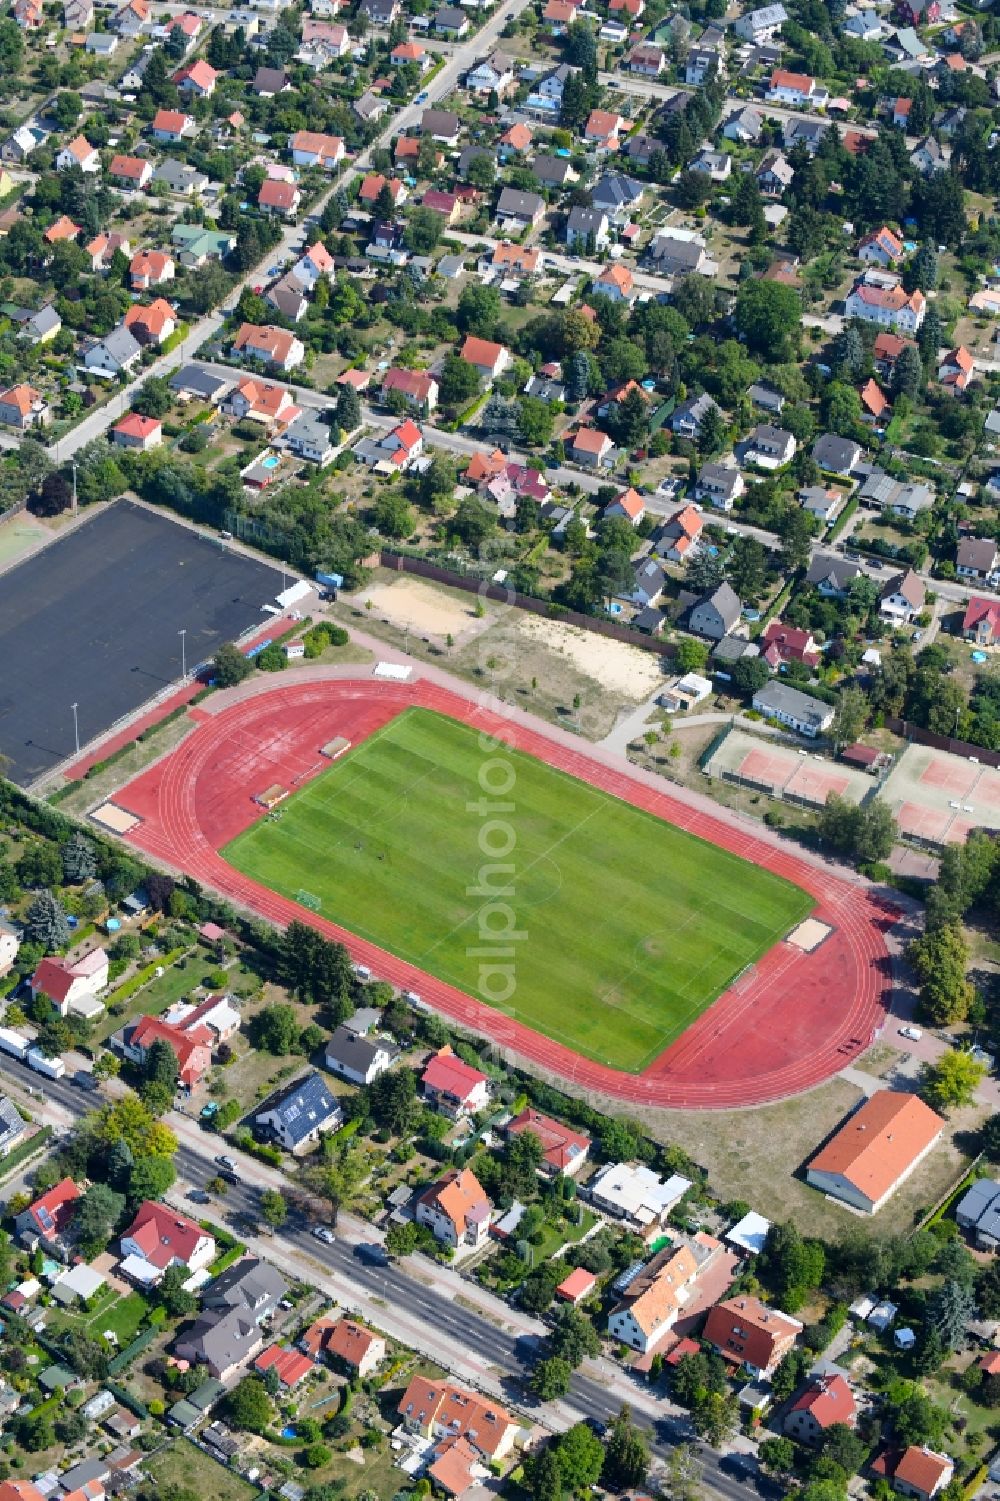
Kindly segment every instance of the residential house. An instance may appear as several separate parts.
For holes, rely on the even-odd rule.
[[[415,65],[422,74],[431,63],[426,49],[420,43],[413,41],[407,41],[397,44],[390,53],[390,62],[393,67]]]
[[[145,158],[125,155],[116,155],[112,158],[109,168],[109,176],[115,179],[124,189],[134,191],[144,189],[153,177],[153,164]]]
[[[264,299],[267,305],[289,323],[298,324],[305,315],[309,306],[308,288],[297,278],[294,267],[264,292]]]
[[[625,519],[634,527],[639,525],[646,514],[646,507],[645,502],[639,493],[632,488],[627,488],[619,493],[606,507],[604,514],[607,518],[619,517]]]
[[[807,75],[790,72],[782,69],[775,69],[771,76],[766,94],[767,102],[781,104],[800,109],[815,102],[818,90],[815,79]]]
[[[314,412],[301,412],[288,426],[281,439],[282,445],[295,456],[316,464],[322,469],[336,457],[332,429]]]
[[[36,31],[43,25],[43,11],[41,0],[15,0],[11,13],[14,20],[21,30],[29,32]]]
[[[861,459],[862,451],[859,443],[827,432],[815,441],[812,450],[812,457],[820,469],[844,477],[850,475]]]
[[[179,92],[198,98],[209,98],[214,92],[218,76],[217,72],[204,59],[200,58],[190,64],[186,65],[173,75],[173,81]]]
[[[466,74],[465,87],[470,93],[481,96],[496,94],[500,100],[516,85],[515,59],[498,49],[478,63]]]
[[[488,1234],[492,1204],[471,1169],[450,1169],[441,1180],[423,1192],[417,1202],[415,1216],[417,1223],[430,1229],[438,1241],[455,1248],[462,1246],[478,1247],[484,1243]]]
[[[162,346],[172,335],[176,329],[177,315],[172,305],[163,298],[158,296],[150,305],[134,304],[125,312],[124,325],[142,345]]]
[[[922,175],[928,176],[948,170],[950,162],[950,151],[943,147],[935,136],[925,136],[910,153],[910,162]]]
[[[857,1413],[856,1405],[851,1388],[843,1375],[838,1372],[814,1376],[792,1403],[785,1417],[783,1427],[786,1434],[813,1448],[819,1447],[829,1429],[834,1425],[854,1426]]]
[[[457,145],[460,128],[460,118],[452,111],[433,109],[424,109],[421,119],[420,133],[443,145],[453,147]]]
[[[450,6],[442,6],[433,17],[434,29],[443,35],[457,40],[462,37],[468,32],[470,23],[468,18],[460,7]]]
[[[505,186],[500,192],[494,217],[506,233],[517,232],[536,227],[541,223],[545,213],[545,201],[539,194]]]
[[[81,227],[66,215],[61,215],[44,231],[43,238],[49,246],[53,246],[61,242],[76,240],[81,232]]]
[[[732,171],[732,159],[728,153],[713,150],[704,146],[691,160],[688,164],[687,170],[703,172],[713,181],[722,183],[728,180]]]
[[[456,1119],[473,1114],[485,1107],[489,1099],[489,1086],[487,1076],[464,1062],[455,1055],[450,1047],[446,1046],[437,1052],[429,1061],[421,1077],[421,1087],[424,1098],[441,1113]]]
[[[893,577],[884,585],[880,595],[880,613],[896,625],[909,624],[923,610],[925,602],[925,586],[913,569],[909,569]]]
[[[603,175],[591,192],[591,206],[605,214],[611,224],[621,227],[627,224],[639,207],[646,191],[644,184],[622,173],[610,172]]]
[[[617,151],[620,135],[625,133],[628,123],[617,113],[594,108],[590,113],[584,127],[583,140],[600,151]]]
[[[833,555],[816,553],[813,557],[806,575],[806,582],[816,588],[818,593],[823,597],[841,599],[847,596],[852,581],[862,573],[860,566]]]
[[[131,38],[138,36],[149,20],[149,9],[148,0],[127,0],[115,13],[108,24],[120,37]]]
[[[540,263],[540,253],[537,249],[516,245],[506,240],[495,244],[489,255],[483,258],[479,263],[481,271],[495,270],[501,274],[503,280],[521,281],[537,273]]]
[[[144,416],[136,412],[130,412],[111,428],[111,439],[117,446],[146,452],[162,443],[162,423],[157,419]]]
[[[714,507],[725,512],[731,512],[736,500],[745,492],[745,483],[738,469],[716,463],[708,462],[703,465],[699,471],[692,493],[695,500],[706,500]]]
[[[174,280],[176,272],[175,262],[170,254],[156,250],[139,250],[133,256],[129,266],[130,284],[133,291],[142,291]]]
[[[191,197],[204,191],[209,186],[209,177],[191,164],[169,158],[158,165],[153,175],[153,183],[164,188],[173,195]]]
[[[368,1085],[377,1077],[390,1069],[399,1057],[399,1049],[385,1040],[360,1035],[349,1026],[340,1025],[327,1042],[325,1052],[325,1068],[338,1076],[358,1085]]]
[[[473,366],[484,380],[491,381],[501,374],[507,367],[511,360],[510,352],[501,344],[471,335],[467,335],[458,356],[465,362]]]
[[[806,1175],[809,1184],[867,1214],[876,1213],[940,1140],[945,1122],[916,1094],[882,1089],[869,1096],[809,1162]]]
[[[632,48],[628,56],[628,69],[639,77],[658,78],[666,66],[666,56],[661,48],[648,43],[643,43]]]
[[[609,241],[609,222],[605,213],[592,207],[577,206],[570,209],[565,228],[565,238],[567,246],[571,249],[581,248],[584,253],[597,253],[604,249]]]
[[[27,1124],[12,1101],[5,1095],[0,1095],[0,1157],[6,1157],[22,1138],[27,1128]]]
[[[205,1365],[213,1376],[225,1383],[264,1347],[264,1335],[260,1326],[272,1314],[287,1291],[287,1282],[273,1266],[253,1258],[244,1258],[214,1279],[203,1293],[203,1314],[175,1342],[174,1351],[178,1358]]]
[[[338,1128],[343,1123],[343,1110],[318,1071],[312,1070],[267,1100],[264,1107],[254,1114],[254,1125],[286,1150],[296,1155],[306,1152],[318,1144],[322,1135]]]
[[[797,446],[796,440],[791,433],[770,424],[760,424],[748,435],[744,456],[745,462],[769,470],[776,470],[789,463],[794,456]]]
[[[880,332],[876,337],[873,349],[873,359],[877,372],[885,379],[891,378],[898,359],[904,348],[916,348],[914,341],[890,332]]]
[[[332,277],[336,270],[336,263],[321,241],[317,241],[305,251],[298,261],[293,266],[289,274],[302,283],[311,291],[323,276]]]
[[[165,142],[177,143],[196,133],[197,127],[193,118],[184,112],[164,109],[158,109],[154,116],[150,128],[154,139]]]
[[[251,90],[256,97],[268,99],[273,98],[291,89],[292,85],[288,73],[282,68],[274,68],[261,65],[257,70],[251,84]]]
[[[619,262],[612,262],[605,266],[593,284],[593,292],[609,297],[611,301],[631,305],[637,295],[633,275],[629,268]]]
[[[377,173],[368,173],[363,180],[358,194],[359,202],[367,206],[374,206],[383,189],[387,189],[395,207],[399,207],[407,198],[407,189],[401,178],[388,179]]]
[[[763,195],[769,197],[779,197],[790,185],[794,177],[794,169],[780,150],[773,148],[765,153],[755,172],[758,184]]]
[[[128,374],[141,359],[142,347],[124,325],[114,330],[103,339],[96,341],[85,352],[83,362],[88,371],[98,375],[114,377]]]
[[[580,427],[569,442],[569,458],[582,467],[597,468],[613,462],[614,446],[609,436],[598,429],[586,427]]]
[[[1000,641],[1000,599],[977,599],[973,595],[965,607],[965,613],[962,619],[962,635],[966,641],[973,641],[981,647],[991,647]]]
[[[971,1236],[977,1249],[994,1253],[1000,1246],[1000,1183],[990,1178],[982,1178],[973,1182],[955,1206],[955,1216],[958,1227]]]
[[[714,411],[721,414],[715,400],[705,392],[687,399],[676,407],[669,420],[671,429],[677,436],[691,440],[697,440],[702,424],[709,412]]]
[[[0,391],[0,423],[23,430],[43,426],[51,420],[51,410],[38,390],[24,383]]]
[[[717,641],[730,634],[739,623],[742,613],[742,602],[728,583],[724,581],[692,607],[689,618],[689,628],[692,633]]]
[[[401,7],[400,0],[362,0],[357,13],[374,26],[388,28],[398,19],[401,13]]]
[[[751,706],[767,719],[773,719],[785,725],[797,733],[812,739],[825,732],[833,721],[834,713],[833,707],[784,683],[770,682],[762,686],[754,695]]]
[[[332,1357],[364,1380],[375,1371],[387,1353],[386,1340],[354,1320],[346,1317],[337,1318],[324,1316],[313,1322],[300,1339],[300,1345],[316,1361],[323,1356]]]
[[[464,1390],[447,1381],[435,1381],[419,1375],[412,1378],[397,1407],[397,1412],[406,1428],[425,1437],[440,1440],[443,1446],[466,1441],[488,1463],[501,1460],[512,1450],[519,1424],[491,1399]]]
[[[934,495],[929,486],[922,482],[914,483],[897,481],[878,468],[873,468],[858,494],[861,503],[881,511],[888,511],[912,522],[923,510],[933,505]]]
[[[382,380],[381,388],[383,400],[392,392],[399,392],[405,400],[408,407],[423,417],[429,417],[436,408],[439,391],[437,379],[428,372],[392,367],[386,373]]]
[[[207,1028],[197,1025],[189,1030],[169,1023],[159,1017],[142,1016],[124,1026],[115,1045],[129,1061],[145,1067],[148,1052],[157,1041],[164,1041],[174,1053],[178,1063],[178,1083],[189,1091],[200,1082],[211,1066],[213,1037]]]
[[[769,1307],[753,1295],[740,1295],[717,1304],[709,1310],[702,1338],[716,1349],[728,1363],[737,1367],[745,1367],[756,1377],[768,1377],[792,1348],[803,1327],[799,1321],[780,1311]]]
[[[563,36],[576,18],[579,7],[579,0],[548,0],[542,12],[542,20],[547,25],[550,35],[556,37]]]
[[[884,268],[893,266],[903,258],[904,248],[902,239],[893,231],[886,226],[867,235],[860,241],[857,253],[859,259],[868,264],[880,266]]]
[[[268,1372],[273,1371],[282,1389],[286,1392],[294,1390],[315,1368],[315,1362],[300,1351],[276,1343],[266,1347],[254,1360],[252,1369],[260,1375],[266,1377]]]
[[[934,25],[941,19],[941,9],[940,0],[895,0],[894,8],[897,15],[903,24],[915,27]]]
[[[700,88],[706,81],[724,74],[725,70],[722,55],[718,50],[699,46],[689,49],[685,61],[685,83],[689,86]]]
[[[92,174],[100,172],[100,159],[98,150],[82,135],[77,135],[56,154],[55,162],[56,170],[61,171],[76,168],[86,174]]]
[[[658,531],[655,541],[656,551],[662,556],[673,562],[682,563],[689,561],[696,552],[704,524],[699,511],[694,505],[685,504]]]
[[[94,16],[94,9],[93,0],[64,0],[63,9],[63,29],[72,33],[86,32],[92,27]]]
[[[217,1251],[215,1238],[193,1220],[160,1202],[146,1200],[140,1206],[128,1229],[122,1233],[120,1244],[121,1274],[142,1288],[155,1286],[169,1267],[180,1266],[192,1274],[207,1268],[216,1259]]]
[[[498,145],[500,159],[505,161],[509,159],[517,160],[526,152],[533,142],[534,134],[530,126],[519,121],[508,128],[499,138]]]
[[[888,1479],[896,1492],[919,1501],[930,1501],[949,1485],[954,1475],[954,1462],[945,1454],[914,1444],[901,1451],[887,1451],[873,1462],[872,1469],[877,1477]]]
[[[626,1229],[648,1240],[654,1237],[666,1226],[670,1212],[692,1185],[689,1180],[676,1173],[665,1179],[643,1164],[610,1163],[601,1169],[588,1185],[591,1200],[598,1209],[622,1223]]]
[[[843,508],[846,497],[843,491],[821,485],[803,487],[798,492],[798,500],[803,509],[816,518],[825,526],[833,522]]]
[[[566,82],[570,75],[579,71],[567,64],[561,64],[546,74],[534,84],[525,102],[525,110],[544,118],[557,121],[561,110],[563,93]]]
[[[760,639],[762,654],[769,666],[775,670],[794,661],[812,670],[818,665],[821,655],[810,630],[790,626],[779,620],[770,621]]]
[[[783,5],[778,2],[746,12],[734,22],[733,32],[743,40],[757,46],[772,42],[776,36],[780,34],[781,28],[788,18]]]
[[[300,166],[318,166],[326,170],[335,169],[343,161],[345,154],[344,140],[340,137],[304,130],[300,130],[291,135],[288,142],[294,164]]]
[[[0,919],[0,977],[5,976],[10,973],[18,954],[20,946],[20,940],[18,934],[13,927]]]
[[[758,143],[763,127],[763,117],[760,111],[752,106],[744,106],[733,113],[723,127],[722,133],[725,138],[746,145],[752,145]]]
[[[863,410],[863,420],[877,424],[882,421],[885,416],[891,409],[891,403],[883,394],[874,378],[870,378],[859,391],[859,397]]]
[[[959,541],[956,553],[956,574],[963,579],[981,581],[989,581],[997,571],[1000,552],[996,540],[967,537]]]
[[[633,563],[633,575],[631,584],[626,586],[622,596],[640,608],[648,608],[655,605],[661,597],[666,583],[666,575],[660,564],[654,558],[648,557]]]
[[[232,1003],[231,998],[224,994],[213,994],[197,1003],[181,1001],[174,1003],[162,1016],[162,1021],[191,1033],[198,1029],[208,1031],[213,1047],[231,1040],[239,1030],[241,1018],[240,1013]]]
[[[691,1245],[682,1243],[668,1246],[655,1255],[628,1284],[621,1299],[612,1310],[608,1323],[608,1334],[642,1354],[650,1353],[673,1326],[690,1296],[691,1286],[699,1273],[699,1263]]]
[[[579,175],[573,167],[569,159],[543,153],[536,156],[531,163],[531,171],[544,188],[560,188],[569,186],[578,180]]]
[[[529,1132],[538,1139],[543,1155],[538,1171],[548,1177],[575,1176],[587,1161],[592,1139],[585,1133],[577,1131],[527,1106],[505,1126],[505,1133],[508,1139]]]
[[[301,202],[301,191],[295,183],[268,178],[262,183],[257,198],[258,207],[268,213],[277,214],[283,217],[294,217],[298,212]]]
[[[302,341],[288,331],[273,325],[257,325],[243,322],[236,336],[233,347],[236,352],[286,373],[303,362],[306,353]]]
[[[946,389],[957,395],[963,395],[974,377],[975,367],[972,355],[962,345],[948,351],[937,367],[937,380]]]
[[[70,1245],[70,1232],[78,1201],[83,1193],[68,1176],[39,1196],[25,1209],[15,1216],[14,1223],[17,1236],[21,1243],[32,1247],[39,1246],[50,1255],[64,1260]]]

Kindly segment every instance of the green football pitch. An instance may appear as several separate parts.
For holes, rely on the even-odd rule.
[[[489,757],[474,729],[425,709],[407,710],[280,806],[280,817],[260,820],[222,851],[233,867],[287,897],[309,901],[323,916],[580,1053],[625,1071],[640,1071],[684,1030],[736,977],[809,912],[813,899],[799,888],[527,755],[501,747],[502,767],[486,771],[489,801],[513,805],[498,815],[499,828],[486,829],[480,773]],[[497,939],[482,941],[479,926],[510,923],[509,913],[480,913],[490,894],[506,882],[513,892],[500,898],[516,916],[512,959],[499,959]],[[514,868],[505,875],[487,874],[492,858]],[[498,958],[507,975],[487,971]],[[496,999],[512,983],[510,999]]]

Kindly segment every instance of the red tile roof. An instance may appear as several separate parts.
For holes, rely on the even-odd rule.
[[[75,1211],[75,1203],[83,1195],[73,1180],[67,1177],[43,1194],[30,1205],[27,1212],[31,1217],[40,1233],[49,1236],[61,1233],[69,1223]]]
[[[464,1062],[449,1050],[442,1050],[429,1061],[422,1076],[423,1090],[451,1095],[461,1101],[467,1100],[479,1085],[486,1082],[487,1076]]]
[[[846,1122],[808,1164],[808,1172],[821,1172],[842,1177],[870,1201],[877,1202],[883,1198],[922,1152],[926,1150],[941,1133],[945,1122],[914,1093],[880,1090],[871,1096]]]
[[[254,1363],[254,1369],[262,1373],[274,1368],[281,1383],[288,1388],[293,1387],[314,1369],[314,1362],[305,1354],[273,1343],[259,1354]]]
[[[175,1261],[187,1266],[198,1247],[206,1238],[206,1232],[193,1220],[159,1202],[146,1200],[142,1204],[124,1236],[137,1244],[145,1260],[163,1270]]]
[[[828,1377],[822,1377],[808,1385],[792,1405],[791,1411],[807,1411],[811,1414],[820,1428],[824,1430],[834,1424],[851,1424],[857,1412],[852,1390],[843,1376],[836,1374]]]
[[[591,1138],[586,1134],[574,1130],[528,1106],[506,1126],[508,1136],[529,1131],[537,1137],[542,1147],[544,1161],[557,1171],[562,1173],[574,1161],[586,1156],[591,1144]]]

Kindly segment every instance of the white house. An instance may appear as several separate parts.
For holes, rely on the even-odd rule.
[[[322,1133],[336,1130],[343,1121],[343,1111],[336,1097],[328,1087],[319,1073],[313,1070],[272,1097],[254,1116],[254,1125],[264,1129],[286,1150],[295,1154],[303,1152],[316,1145]]]
[[[33,998],[45,994],[63,1017],[69,1014],[95,1015],[105,1008],[95,999],[108,985],[109,963],[106,951],[98,947],[74,961],[55,956],[42,959],[29,982]]]
[[[84,354],[84,364],[87,370],[99,375],[114,377],[127,373],[139,362],[142,352],[141,345],[123,325],[115,329],[103,339],[96,341]]]
[[[686,1244],[669,1246],[655,1256],[629,1283],[621,1300],[612,1311],[608,1324],[608,1333],[615,1339],[644,1354],[654,1348],[674,1324],[690,1294],[690,1288],[699,1271],[699,1265],[693,1250]]]
[[[325,1066],[331,1072],[355,1084],[368,1085],[379,1075],[389,1070],[399,1055],[398,1050],[381,1038],[372,1038],[360,1035],[350,1027],[341,1024],[327,1042],[325,1053]]]
[[[845,302],[845,313],[848,318],[852,317],[905,333],[916,333],[922,325],[926,310],[926,299],[919,289],[907,294],[902,286],[884,288],[858,283],[852,290]]]
[[[737,19],[733,27],[733,32],[743,40],[758,46],[772,41],[788,18],[783,5],[778,3],[749,11]]]
[[[415,1215],[417,1223],[428,1227],[439,1241],[456,1248],[461,1245],[475,1247],[484,1243],[488,1235],[492,1204],[475,1175],[469,1168],[450,1170],[443,1179],[426,1190],[418,1200]]]
[[[781,69],[775,69],[771,76],[766,96],[768,102],[782,104],[797,108],[802,108],[815,102],[817,92],[815,79],[808,75],[800,74]]]
[[[86,174],[93,174],[100,171],[100,160],[97,148],[91,145],[83,135],[78,135],[64,146],[56,155],[55,163],[57,171],[62,171],[77,167]]]
[[[828,704],[776,680],[766,684],[753,695],[753,708],[767,719],[774,719],[808,738],[815,738],[826,730],[833,721],[834,709]]]
[[[19,939],[14,929],[0,919],[0,977],[4,976],[9,973],[16,959],[19,948]]]
[[[599,1210],[623,1223],[627,1229],[648,1238],[664,1227],[670,1212],[692,1185],[690,1181],[676,1173],[665,1180],[643,1164],[612,1163],[604,1167],[590,1184],[591,1200]]]

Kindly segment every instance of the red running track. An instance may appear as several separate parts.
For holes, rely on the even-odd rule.
[[[678,1108],[731,1108],[764,1103],[809,1089],[840,1071],[868,1045],[888,1009],[892,980],[885,934],[899,915],[897,909],[822,868],[540,732],[509,721],[430,682],[392,683],[366,679],[301,682],[233,696],[215,714],[194,710],[199,726],[176,750],[118,794],[115,801],[143,819],[128,837],[145,851],[278,925],[302,919],[348,947],[353,959],[403,989],[416,989],[435,1009],[555,1075],[632,1104]],[[627,1074],[585,1058],[238,873],[223,860],[217,850],[262,814],[252,796],[274,782],[295,788],[326,767],[317,747],[340,734],[356,744],[405,708],[416,705],[447,714],[800,885],[815,897],[814,916],[833,930],[812,954],[780,942],[640,1074]]]

